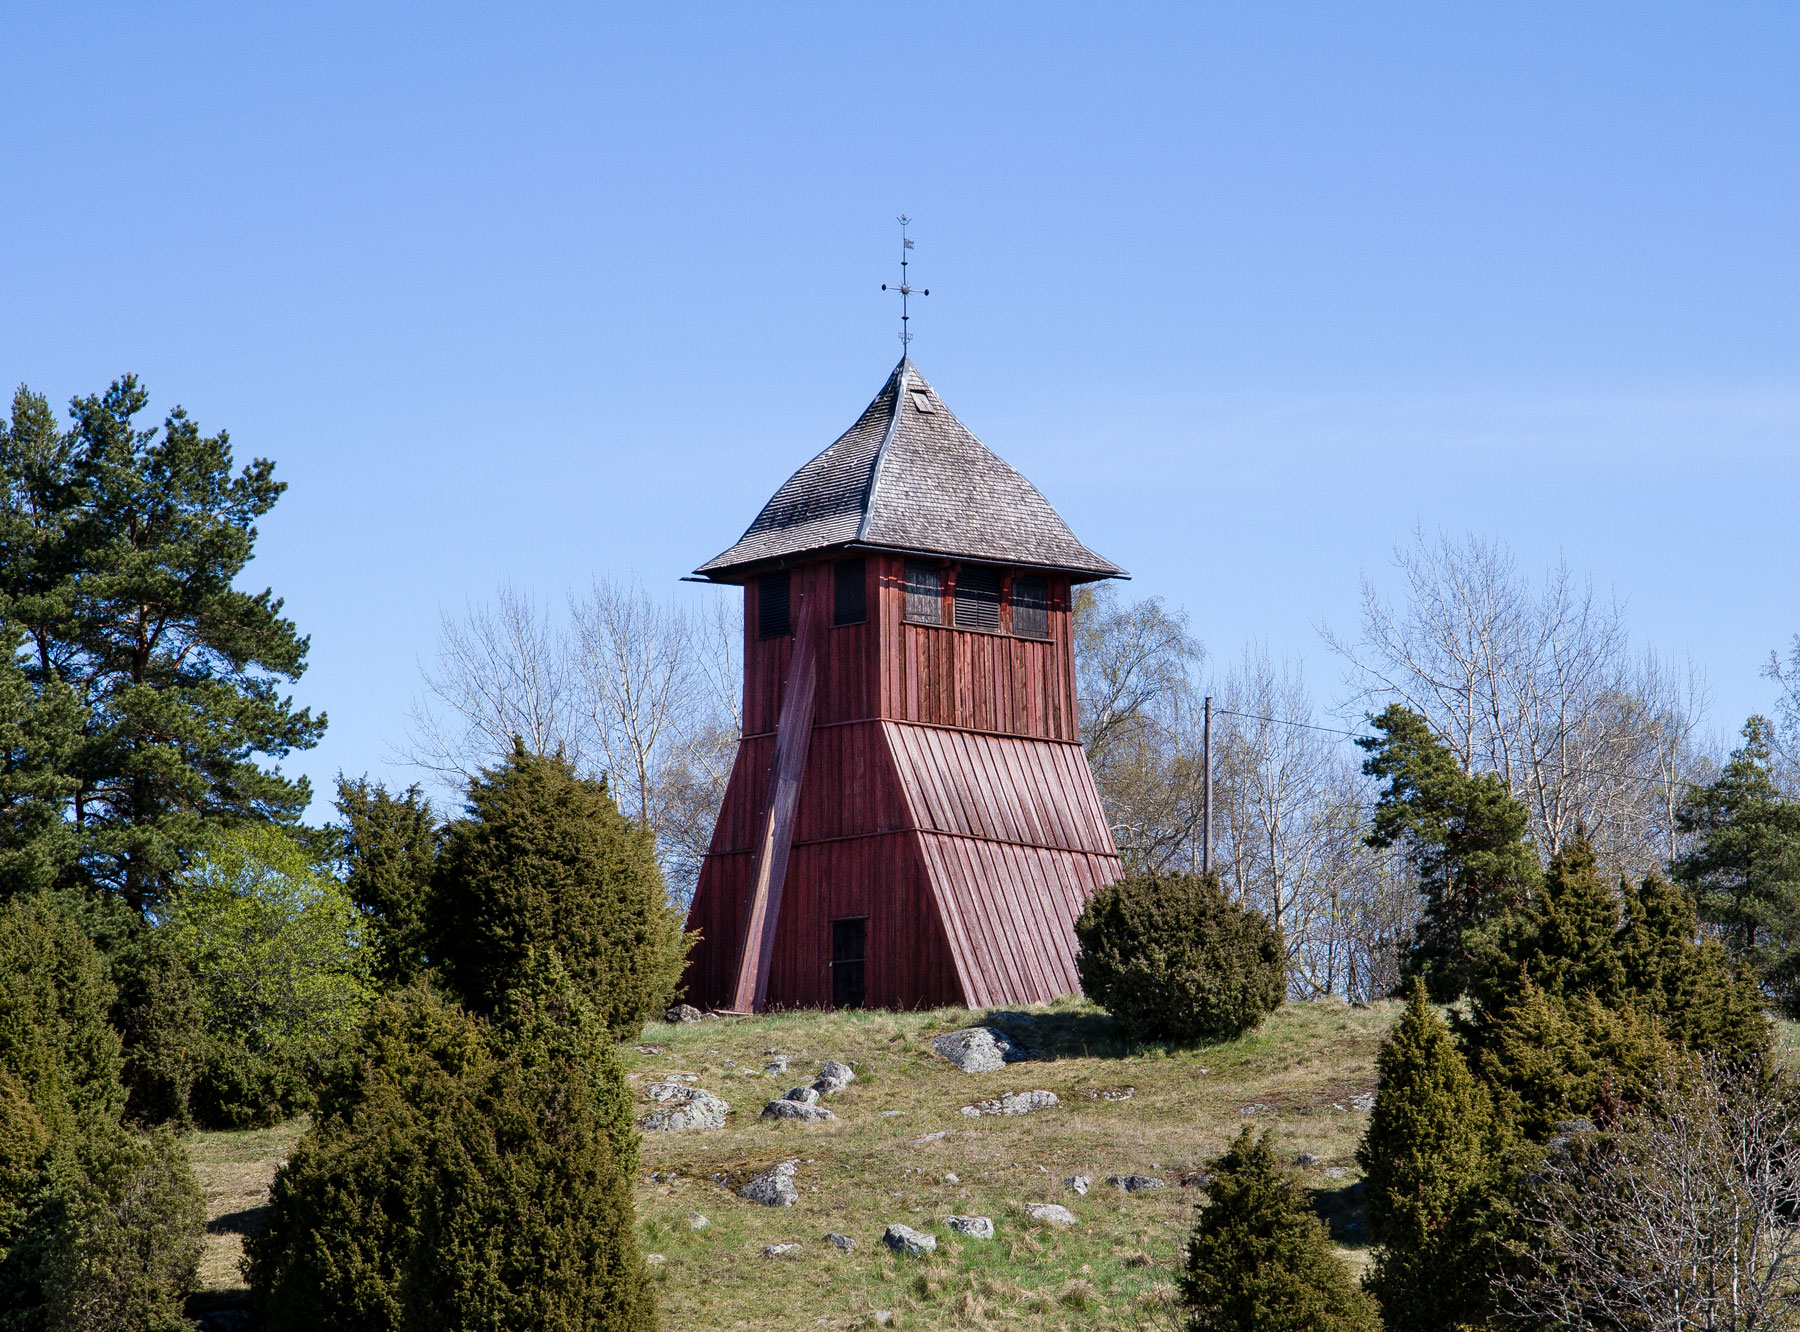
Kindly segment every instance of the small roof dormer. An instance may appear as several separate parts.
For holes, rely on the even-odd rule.
[[[1062,571],[1078,583],[1129,575],[1085,546],[1032,483],[992,451],[955,417],[909,359],[904,357],[853,427],[784,482],[736,544],[695,571],[699,579],[741,583],[757,569],[840,548],[875,549]]]

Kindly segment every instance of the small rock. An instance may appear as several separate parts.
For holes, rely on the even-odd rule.
[[[664,1103],[666,1107],[651,1114],[643,1123],[647,1131],[669,1132],[722,1129],[730,1112],[729,1104],[713,1093],[700,1089],[671,1084],[658,1084],[650,1089],[653,1098]],[[663,1089],[665,1094],[657,1096],[658,1089]]]
[[[792,1206],[799,1200],[794,1180],[798,1164],[798,1159],[781,1162],[769,1170],[752,1178],[741,1190],[741,1195],[750,1201],[769,1206]]]
[[[634,1048],[640,1053],[648,1055],[655,1055],[663,1053],[663,1047],[659,1045],[639,1045]]]
[[[784,1100],[811,1105],[817,1103],[819,1099],[819,1093],[816,1088],[809,1086],[792,1088],[782,1095]]]
[[[942,1178],[943,1183],[953,1185],[960,1184],[960,1178],[954,1173],[946,1172]]]
[[[1311,1153],[1301,1153],[1295,1159],[1296,1166],[1305,1169],[1315,1168],[1323,1164],[1323,1158]]]
[[[896,1110],[890,1110],[879,1112],[876,1117],[880,1118],[897,1117],[903,1116],[904,1112]]]
[[[855,1248],[855,1240],[851,1237],[833,1232],[825,1235],[824,1240],[833,1247],[847,1253]]]
[[[1058,1204],[1046,1203],[1034,1203],[1025,1205],[1023,1212],[1030,1219],[1053,1225],[1068,1226],[1077,1224],[1077,1219],[1067,1208]]]
[[[868,1317],[868,1321],[877,1326],[888,1326],[892,1324],[894,1317],[893,1311],[879,1310],[871,1313]]]
[[[1373,1110],[1375,1101],[1375,1092],[1364,1092],[1355,1094],[1350,1097],[1351,1108],[1359,1111],[1368,1112]]]
[[[985,1115],[1015,1116],[1034,1112],[1041,1109],[1057,1106],[1060,1102],[1054,1093],[1044,1090],[1034,1090],[1020,1093],[1008,1093],[997,1099],[978,1102],[974,1105],[962,1107],[959,1113],[966,1117],[979,1117]]]
[[[1078,1195],[1086,1195],[1092,1182],[1088,1176],[1077,1175],[1064,1180],[1065,1186]]]
[[[918,1136],[911,1140],[913,1144],[923,1144],[940,1140],[948,1136],[949,1130],[944,1130],[926,1133]]]
[[[784,1055],[777,1055],[764,1065],[763,1073],[770,1075],[777,1075],[787,1072],[789,1067],[788,1058]]]
[[[824,1095],[833,1095],[855,1080],[855,1073],[849,1065],[836,1060],[827,1060],[823,1066],[819,1075],[811,1085],[814,1090]]]
[[[1342,1179],[1349,1173],[1347,1167],[1328,1167],[1324,1173],[1328,1178],[1335,1179]]]
[[[690,1230],[698,1231],[706,1228],[710,1223],[708,1218],[701,1214],[692,1212],[687,1215],[687,1220]]]
[[[665,1012],[664,1021],[671,1023],[689,1023],[702,1021],[705,1016],[700,1010],[686,1003],[681,1003],[670,1008]]]
[[[1184,1188],[1205,1188],[1210,1186],[1212,1178],[1206,1170],[1191,1170],[1182,1173],[1178,1178],[1177,1183]]]
[[[1129,1086],[1116,1087],[1101,1089],[1097,1092],[1098,1099],[1110,1102],[1121,1102],[1132,1099],[1135,1095],[1135,1087]]]
[[[836,1119],[835,1114],[826,1107],[813,1103],[784,1099],[768,1102],[761,1114],[762,1119],[786,1119],[809,1123],[832,1121]]]
[[[994,1225],[991,1218],[978,1216],[950,1216],[945,1219],[945,1224],[955,1233],[969,1238],[985,1240],[994,1238]]]
[[[933,1050],[963,1072],[980,1073],[1001,1071],[1006,1064],[1024,1058],[1024,1051],[1003,1033],[991,1027],[973,1027],[939,1036],[932,1041]]]
[[[914,1256],[935,1252],[937,1245],[936,1237],[922,1233],[902,1224],[897,1223],[888,1226],[883,1236],[883,1242],[893,1251]]]
[[[1265,1113],[1270,1109],[1267,1105],[1259,1103],[1252,1103],[1238,1107],[1238,1115],[1246,1117],[1253,1116]]]
[[[660,1265],[666,1262],[666,1258],[663,1254],[651,1253],[645,1255],[643,1261],[648,1265]]]
[[[1108,1176],[1106,1182],[1111,1186],[1128,1194],[1134,1194],[1166,1187],[1166,1182],[1160,1178],[1133,1174]]]
[[[776,1258],[799,1252],[803,1246],[797,1243],[781,1243],[764,1247],[763,1256],[767,1258]]]

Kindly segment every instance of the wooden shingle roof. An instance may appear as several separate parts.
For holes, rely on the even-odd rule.
[[[909,359],[903,358],[853,427],[784,482],[736,544],[695,571],[699,577],[725,582],[740,582],[752,570],[838,547],[882,549],[1067,571],[1079,582],[1128,575],[1084,545],[1032,483],[989,449],[953,415]]]

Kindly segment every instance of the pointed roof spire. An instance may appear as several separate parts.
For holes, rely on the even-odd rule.
[[[984,445],[951,412],[904,354],[878,394],[848,431],[784,482],[735,545],[699,568],[697,576],[721,582],[743,582],[754,566],[791,562],[803,556],[839,547],[868,548],[1058,570],[1085,581],[1129,575],[1085,546],[1032,483]]]

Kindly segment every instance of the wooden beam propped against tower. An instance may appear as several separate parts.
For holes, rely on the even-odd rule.
[[[756,866],[745,908],[732,1010],[740,1013],[763,1012],[785,878],[797,815],[797,804],[812,734],[816,693],[815,628],[804,594],[800,602],[771,763],[768,796],[757,846]]]

